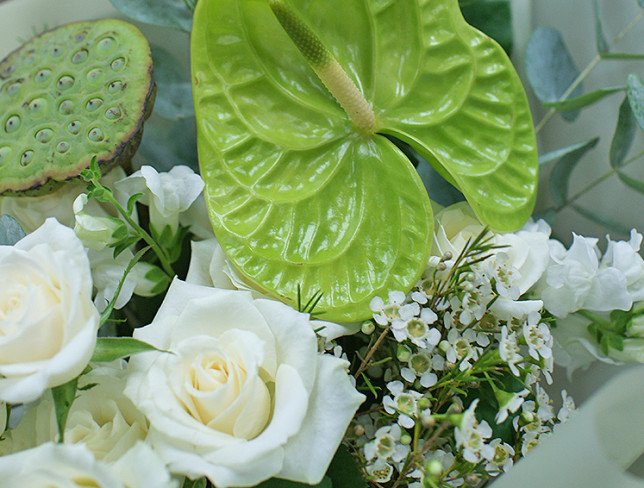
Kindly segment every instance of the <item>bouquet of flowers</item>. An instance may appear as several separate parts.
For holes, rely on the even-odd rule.
[[[173,3],[169,24],[192,27],[192,90],[200,165],[138,166],[134,157],[156,96],[160,112],[182,110],[180,83],[154,82],[157,63],[144,36],[132,24],[112,19],[68,24],[35,37],[0,63],[0,104],[6,108],[0,140],[0,448],[0,486],[200,487],[329,488],[482,486],[508,470],[572,415],[576,405],[564,389],[551,400],[554,362],[574,370],[596,358],[614,362],[644,362],[644,261],[639,253],[643,236],[633,229],[628,241],[609,240],[603,254],[596,239],[576,235],[568,248],[552,236],[548,222],[532,215],[536,195],[537,151],[527,99],[509,58],[498,44],[465,22],[456,0],[371,1],[200,0]],[[416,166],[431,163],[434,177],[458,189],[468,201],[443,206],[431,201]]]

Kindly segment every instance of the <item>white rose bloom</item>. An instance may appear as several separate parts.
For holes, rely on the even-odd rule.
[[[16,219],[27,233],[32,232],[42,225],[46,219],[51,217],[55,218],[64,225],[73,228],[75,224],[75,218],[73,208],[73,202],[80,194],[86,191],[87,184],[79,180],[65,183],[55,191],[41,196],[27,197],[0,197],[0,214],[8,214]],[[110,187],[117,181],[125,177],[125,172],[121,167],[117,167],[100,179],[103,184]],[[93,200],[88,203],[87,209],[92,215],[105,216],[112,214],[112,209],[107,210]]]
[[[141,202],[150,208],[150,223],[159,236],[167,225],[170,229],[173,236],[176,232],[179,224],[180,214],[188,210],[202,192],[204,186],[203,179],[187,166],[175,166],[169,172],[159,173],[151,166],[142,166],[140,170],[126,178],[119,181],[115,184],[118,191],[128,197],[138,193],[142,193]]]
[[[111,364],[97,367],[80,379],[79,386],[96,385],[86,390],[79,389],[68,415],[64,436],[65,443],[74,444],[82,444],[88,447],[96,459],[109,463],[114,463],[122,458],[131,455],[127,452],[147,437],[148,426],[146,418],[123,393],[126,382],[124,362],[116,362]],[[26,412],[18,425],[10,433],[8,440],[12,452],[28,449],[47,442],[58,441],[58,431],[53,400],[50,395],[46,395]]]
[[[60,224],[55,219],[48,219],[44,225],[12,246],[0,246],[0,356],[0,400],[10,403],[21,403],[34,401],[47,389],[67,382],[80,374],[87,364],[94,350],[99,322],[99,315],[91,300],[92,283],[87,255],[80,241],[71,229]]]
[[[174,472],[194,478],[206,475],[218,488],[252,486],[272,476],[313,484],[321,480],[353,416],[364,397],[355,390],[346,372],[347,362],[331,355],[318,355],[316,337],[306,316],[276,301],[255,299],[248,292],[224,290],[190,284],[175,279],[152,324],[135,331],[134,336],[170,353],[149,352],[133,357],[130,362],[130,376],[125,393],[151,422],[148,441]]]
[[[270,298],[252,287],[235,269],[224,253],[216,238],[212,238],[207,240],[191,242],[191,256],[189,268],[185,282],[223,289],[248,291],[256,298]],[[311,320],[310,323],[315,331],[328,341],[334,340],[340,337],[356,333],[360,329],[361,323],[340,324],[319,320]]]
[[[124,488],[125,486],[109,469],[106,465],[95,460],[91,453],[85,446],[77,445],[46,443],[35,448],[9,455],[0,457],[0,478],[2,486],[11,487],[50,488],[94,487],[101,488]]]
[[[9,455],[0,457],[0,484],[7,487],[52,488],[94,487],[99,488],[178,488],[178,481],[172,480],[157,455],[145,443],[139,443],[130,451],[129,455],[121,459],[115,464],[111,466],[95,459],[89,449],[84,445],[58,444],[50,442],[34,448]]]

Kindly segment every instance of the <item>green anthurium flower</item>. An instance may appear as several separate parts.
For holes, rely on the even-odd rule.
[[[192,43],[192,65],[200,163],[211,220],[222,246],[239,271],[264,291],[293,304],[299,287],[305,295],[321,290],[324,294],[319,306],[325,318],[342,321],[368,318],[370,300],[391,290],[408,290],[418,278],[427,262],[432,233],[432,216],[429,198],[412,165],[387,137],[407,141],[445,177],[463,192],[480,219],[495,230],[515,230],[529,217],[534,204],[537,174],[535,139],[525,92],[503,49],[463,20],[456,0],[241,0],[200,0],[195,16]]]

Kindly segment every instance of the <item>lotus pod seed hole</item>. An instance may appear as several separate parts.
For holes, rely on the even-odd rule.
[[[14,65],[10,65],[3,69],[2,74],[3,77],[7,77],[11,75],[15,70],[15,66]]]
[[[5,131],[8,133],[12,133],[17,131],[20,127],[21,123],[21,119],[19,115],[11,115],[7,120],[5,124]]]
[[[51,52],[53,57],[58,57],[62,54],[62,50],[58,47],[54,47]]]
[[[46,68],[38,71],[34,77],[34,81],[38,83],[42,83],[47,81],[50,79],[51,75],[51,70]]]
[[[66,90],[70,88],[74,85],[75,80],[74,77],[68,75],[64,75],[59,78],[57,85],[58,89],[62,90]]]
[[[74,38],[76,42],[80,42],[84,41],[86,37],[87,31],[82,31],[78,33],[77,33]]]
[[[65,141],[60,141],[56,147],[56,151],[59,153],[63,154],[67,152],[70,148],[70,147],[69,143]]]
[[[45,128],[47,129],[42,129],[35,133],[35,139],[39,142],[44,144],[50,142],[53,136],[53,131],[50,129]]]
[[[26,150],[22,155],[20,161],[21,166],[26,166],[31,162],[33,158],[34,152],[33,150]]]
[[[81,49],[74,53],[71,60],[73,64],[80,64],[87,60],[88,56],[88,51],[85,49]]]
[[[115,46],[116,42],[114,38],[110,36],[106,36],[108,37],[104,37],[98,41],[97,46],[98,51],[104,53],[111,51]]]
[[[91,98],[86,104],[86,109],[91,112],[96,110],[97,109],[103,104],[103,100],[100,98]]]
[[[8,95],[11,96],[18,92],[22,85],[22,81],[16,81],[9,86],[7,90]]]
[[[121,111],[119,107],[111,107],[107,109],[105,113],[105,117],[110,120],[115,120],[121,117]]]
[[[91,82],[98,81],[96,80],[100,79],[103,73],[102,69],[98,68],[95,68],[90,70],[87,74],[87,80]]]
[[[118,72],[122,71],[125,67],[126,63],[126,61],[124,57],[119,57],[117,58],[116,58],[112,61],[111,66],[112,70]]]
[[[47,101],[43,98],[35,98],[30,102],[29,107],[29,108],[33,114],[41,114],[46,110],[47,106]]]
[[[63,100],[59,105],[59,112],[64,115],[68,115],[74,112],[74,105],[72,101],[70,100]]]
[[[104,135],[101,129],[96,127],[94,128],[93,128],[89,131],[88,136],[89,140],[93,142],[99,142],[103,140],[104,139]]]
[[[73,121],[68,124],[67,128],[70,133],[74,135],[78,134],[80,130],[81,126],[81,125],[80,121]]]
[[[126,85],[121,81],[120,80],[117,80],[110,82],[107,87],[108,92],[112,94],[119,92],[124,90]]]

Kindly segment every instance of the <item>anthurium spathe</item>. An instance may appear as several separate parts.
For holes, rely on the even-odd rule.
[[[291,0],[201,0],[196,11],[192,42],[192,65],[200,161],[210,216],[220,244],[241,273],[265,291],[286,301],[296,300],[298,285],[305,293],[324,292],[320,307],[327,319],[348,320],[368,318],[370,299],[394,289],[410,289],[427,262],[432,234],[431,208],[428,196],[412,165],[385,135],[408,142],[464,193],[480,220],[496,230],[515,230],[529,217],[534,204],[537,174],[535,139],[525,93],[509,60],[499,45],[464,22],[456,0]]]

